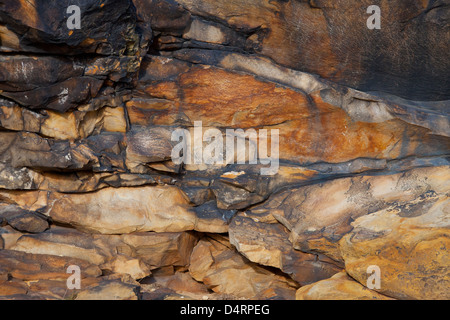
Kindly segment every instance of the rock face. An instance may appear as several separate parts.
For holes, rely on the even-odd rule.
[[[376,11],[368,11],[371,1],[170,0],[79,0],[74,8],[69,0],[33,1],[1,1],[0,7],[0,300],[45,299],[112,300],[237,299],[449,299],[450,161],[450,74],[448,2],[439,0],[378,1],[380,29],[369,29],[367,20],[376,19]]]
[[[302,285],[308,284],[331,276],[343,269],[339,264],[328,258],[321,255],[305,253],[294,249],[291,243],[288,239],[288,233],[284,227],[278,223],[274,223],[270,224],[258,222],[250,218],[236,216],[229,227],[230,241],[236,248],[240,252],[251,261],[264,265],[274,267],[279,269],[291,276],[297,282]]]
[[[377,265],[383,272],[380,292],[401,299],[449,299],[449,275],[445,271],[450,261],[448,232],[449,224],[449,200],[447,195],[430,191],[410,201],[388,207],[370,215],[362,217],[353,222],[354,229],[340,241],[341,251],[345,262],[347,273],[362,283],[367,277],[366,270],[363,270],[365,265]],[[407,256],[402,252],[408,252]]]
[[[220,242],[215,240],[202,240],[193,250],[191,258],[191,264],[189,268],[189,272],[195,280],[205,283],[212,291],[230,295],[237,298],[256,299],[271,298],[288,299],[292,299],[295,294],[296,283],[284,275],[280,275],[250,262],[243,257],[225,240]]]

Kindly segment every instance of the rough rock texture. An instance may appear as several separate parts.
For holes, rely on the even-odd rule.
[[[252,219],[238,216],[236,216],[229,227],[230,241],[236,248],[240,252],[251,261],[264,265],[278,268],[289,275],[301,285],[308,284],[331,276],[342,269],[339,264],[328,258],[321,255],[305,253],[294,249],[291,243],[288,239],[288,233],[282,225],[277,223],[269,224],[258,222]]]
[[[367,28],[368,8],[374,1],[326,0],[79,0],[80,29],[68,29],[70,0],[0,0],[0,300],[44,299],[121,299],[125,300],[238,299],[450,299],[449,229],[450,159],[450,103],[449,2],[444,0],[377,1],[381,14],[381,30]],[[71,265],[81,268],[81,288],[68,288]],[[379,286],[368,288],[373,266],[380,270]],[[179,152],[181,131],[185,148]]]
[[[382,271],[382,285],[379,291],[393,297],[407,299],[449,299],[450,276],[447,271],[450,261],[448,230],[449,226],[450,206],[448,194],[439,194],[433,191],[429,191],[410,201],[393,205],[367,216],[362,217],[351,223],[354,229],[340,241],[341,252],[344,259],[347,272],[354,278],[363,283],[367,277],[364,265],[378,265]]]
[[[258,299],[268,298],[293,299],[297,284],[286,276],[264,268],[248,261],[235,250],[226,239],[213,239],[211,240],[201,240],[192,252],[191,261],[189,272],[195,280],[202,282],[215,292],[231,295],[237,298]]]

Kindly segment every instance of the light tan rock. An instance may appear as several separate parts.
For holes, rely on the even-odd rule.
[[[7,280],[0,280],[0,296],[21,295],[26,294],[28,290],[28,287],[25,282],[17,280],[5,281]]]
[[[8,245],[10,249],[34,254],[43,254],[82,259],[98,266],[103,270],[119,274],[128,274],[134,279],[141,279],[151,275],[150,270],[167,266],[184,267],[188,265],[191,252],[197,241],[197,236],[191,233],[157,233],[151,232],[117,235],[88,234],[72,229],[53,227],[46,232],[35,235],[24,235],[12,245]]]
[[[180,267],[186,267],[189,263],[190,256],[195,245],[198,239],[197,235],[189,232],[184,232],[180,233],[139,233],[124,235],[121,236],[122,241],[133,249],[133,255],[140,259],[153,269],[167,266]]]
[[[202,283],[195,281],[188,272],[177,272],[172,275],[155,275],[152,277],[156,284],[148,285],[142,285],[142,292],[153,293],[155,296],[157,290],[161,292],[162,291],[169,290],[181,296],[187,297],[194,300],[199,300],[212,298],[211,294],[206,285]]]
[[[3,249],[10,249],[17,241],[23,234],[9,226],[5,226],[0,228],[0,240],[3,244]]]
[[[16,192],[0,191],[0,199],[4,198],[28,210],[36,209],[57,222],[71,225],[81,230],[93,233],[114,234],[119,234],[143,231],[168,232],[178,232],[190,230],[196,230],[202,232],[215,232],[220,233],[228,231],[228,223],[217,210],[206,216],[198,216],[191,206],[181,190],[173,186],[146,186],[139,188],[106,188],[93,193],[71,194],[66,194],[55,192],[38,191],[32,192]]]
[[[118,107],[114,108],[108,107],[103,108],[103,124],[102,129],[106,131],[113,132],[120,132],[125,133],[127,130],[127,124],[125,116],[125,111],[123,107]]]
[[[172,187],[158,187],[130,188],[123,188],[119,189],[107,188],[94,193],[66,195],[55,193],[50,194],[48,201],[51,206],[46,213],[50,217],[56,221],[72,225],[82,230],[107,234],[129,233],[139,231],[179,231],[190,230],[194,228],[195,215],[189,209],[178,190]]]
[[[44,116],[24,108],[19,107],[17,104],[1,99],[0,100],[0,127],[10,130],[19,131],[40,132],[42,122],[44,121]]]
[[[80,138],[78,127],[78,120],[76,114],[72,112],[65,113],[61,113],[53,111],[47,111],[47,118],[42,124],[40,132],[44,135],[50,137],[63,140],[68,139],[75,139]]]
[[[126,283],[116,280],[107,280],[94,285],[91,287],[81,291],[76,295],[75,300],[138,300],[138,296],[139,288],[137,285]]]
[[[391,298],[382,295],[372,290],[368,289],[351,278],[344,272],[340,272],[330,278],[305,286],[304,286],[297,290],[296,295],[296,300],[390,300]]]

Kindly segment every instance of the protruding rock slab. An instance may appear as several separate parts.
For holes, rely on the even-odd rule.
[[[202,283],[195,281],[188,272],[177,272],[171,275],[153,275],[152,279],[156,282],[149,284],[142,284],[141,287],[143,300],[176,299],[199,300],[214,299],[217,294],[211,293],[207,286]]]
[[[42,232],[49,228],[49,224],[45,217],[34,212],[28,211],[16,206],[12,205],[6,205],[0,204],[0,222],[3,218],[3,220],[15,229],[23,232],[36,233]]]
[[[138,300],[139,294],[139,288],[138,284],[126,283],[119,280],[105,280],[95,284],[85,289],[80,292],[75,296],[75,300]]]
[[[289,239],[297,249],[323,253],[337,261],[342,260],[338,242],[342,237],[353,229],[351,222],[362,216],[379,211],[392,205],[406,203],[428,192],[434,192],[438,194],[445,194],[449,191],[450,171],[448,166],[420,168],[397,174],[374,176],[359,176],[351,178],[338,179],[314,185],[284,191],[272,196],[266,203],[251,210],[252,217],[270,214],[288,228],[291,232]]]
[[[115,234],[150,231],[161,232],[178,232],[192,230],[217,233],[228,232],[228,218],[224,217],[220,211],[212,211],[207,215],[197,215],[182,192],[175,186],[147,186],[139,188],[106,188],[93,193],[71,194],[66,194],[55,192],[36,191],[26,192],[0,192],[0,197],[16,203],[19,207],[37,211],[46,215],[56,222],[71,225],[81,230],[92,233]]]
[[[219,241],[202,239],[195,248],[191,256],[191,263],[189,268],[189,272],[195,280],[205,283],[210,289],[217,293],[228,294],[239,298],[256,299],[272,298],[277,299],[293,299],[295,293],[295,289],[298,285],[292,280],[282,274],[278,274],[249,261],[234,250],[228,240],[219,238]]]
[[[21,1],[5,2],[0,6],[2,17],[1,24],[7,23],[8,28],[15,37],[11,36],[7,42],[0,47],[1,51],[21,51],[41,53],[52,53],[70,55],[85,53],[94,53],[104,55],[117,55],[122,54],[138,40],[135,31],[136,18],[131,0],[109,0],[105,1],[93,0],[85,0],[77,3],[82,14],[81,29],[69,29],[67,22],[69,16],[67,10],[72,3],[66,0],[60,1],[48,1],[43,4],[20,0]]]
[[[376,212],[359,218],[352,223],[353,229],[339,242],[347,273],[365,285],[368,278],[373,273],[368,273],[368,267],[373,266],[379,267],[380,285],[378,292],[400,299],[450,300],[450,252],[450,201],[448,197],[449,187],[447,193],[439,193],[432,191],[428,191],[409,201],[398,203]],[[449,182],[448,177],[441,176]]]
[[[428,129],[408,124],[395,118],[383,103],[371,105],[371,99],[378,99],[362,93],[355,99],[340,92],[335,99],[324,99],[318,90],[308,94],[252,75],[205,65],[181,66],[179,61],[171,58],[163,59],[150,56],[145,64],[157,68],[176,68],[181,74],[172,74],[165,79],[156,79],[152,81],[147,71],[142,73],[135,91],[139,98],[126,104],[132,116],[132,121],[141,125],[168,125],[180,124],[191,127],[195,121],[202,121],[203,127],[228,128],[255,128],[279,130],[279,155],[281,160],[304,164],[319,162],[339,163],[362,158],[391,160],[416,155],[428,156],[444,154],[449,143],[446,139],[429,135]],[[349,98],[353,102],[352,112],[346,111]],[[382,108],[379,112],[374,108]],[[367,115],[370,111],[375,114]]]
[[[120,274],[128,274],[134,279],[141,279],[150,275],[153,269],[167,266],[182,267],[187,267],[192,250],[197,241],[197,237],[190,232],[176,233],[161,233],[147,232],[119,235],[86,234],[76,230],[58,227],[53,227],[46,232],[36,235],[25,235],[16,240],[15,244],[9,247],[13,250],[36,254],[45,254],[84,259],[93,264],[98,265],[101,269]]]

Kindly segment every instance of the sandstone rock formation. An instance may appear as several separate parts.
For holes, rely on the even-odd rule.
[[[111,300],[246,299],[450,299],[450,231],[450,102],[449,3],[444,0],[379,1],[382,29],[368,29],[366,22],[371,1],[277,0],[79,0],[80,28],[68,28],[70,0],[28,1],[0,1],[0,300],[45,299]],[[68,284],[71,266],[80,267],[80,288]],[[373,275],[378,285],[369,285]]]

